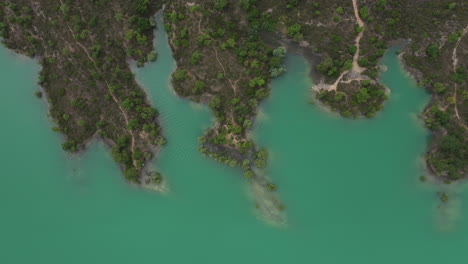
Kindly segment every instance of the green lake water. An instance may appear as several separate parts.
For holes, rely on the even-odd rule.
[[[382,112],[372,119],[347,120],[325,110],[316,104],[309,104],[311,83],[308,63],[299,55],[290,54],[286,61],[288,72],[272,82],[272,95],[261,105],[258,121],[252,134],[258,143],[270,151],[268,175],[279,187],[278,193],[286,207],[288,226],[279,228],[271,226],[259,218],[240,170],[226,167],[200,155],[197,139],[214,121],[208,108],[177,97],[170,86],[170,75],[175,67],[164,31],[158,31],[156,37],[158,61],[136,71],[138,79],[150,96],[151,102],[161,111],[161,121],[169,143],[161,152],[154,164],[167,178],[170,190],[166,195],[150,192],[127,184],[105,146],[98,141],[91,144],[89,150],[80,156],[67,154],[61,150],[62,136],[52,132],[45,101],[34,98],[39,67],[36,62],[13,54],[1,46],[0,51],[1,104],[0,157],[1,164],[0,193],[0,263],[8,264],[27,263],[61,264],[104,263],[334,263],[389,263],[465,263],[468,259],[465,249],[468,244],[468,194],[463,185],[445,187],[451,196],[451,201],[440,209],[436,193],[440,187],[429,183],[422,184],[418,179],[424,172],[422,157],[430,135],[417,118],[430,96],[417,86],[401,68],[394,50],[388,52],[381,63],[389,68],[382,76],[382,80],[391,90],[391,95]]]

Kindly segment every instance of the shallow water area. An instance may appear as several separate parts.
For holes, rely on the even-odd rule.
[[[308,75],[309,67],[301,56],[290,54],[286,61],[288,72],[272,82],[272,94],[261,106],[262,117],[256,122],[252,137],[270,152],[268,175],[279,187],[279,194],[288,215],[288,227],[275,228],[256,218],[254,205],[248,193],[249,188],[239,169],[228,168],[202,156],[198,151],[197,139],[214,121],[208,108],[176,97],[170,85],[170,74],[176,67],[168,46],[166,33],[158,29],[156,36],[158,61],[136,71],[137,77],[160,112],[160,118],[168,143],[157,156],[153,166],[161,171],[167,180],[171,192],[163,195],[127,184],[103,143],[93,143],[87,152],[80,156],[66,154],[61,149],[61,136],[51,131],[52,123],[48,120],[46,103],[34,97],[39,67],[35,61],[21,58],[0,47],[0,77],[3,94],[1,103],[0,158],[2,166],[0,181],[0,263],[16,264],[37,263],[57,264],[68,263],[321,263],[418,263],[467,262],[464,250],[468,242],[468,227],[466,223],[468,211],[468,191],[463,184],[447,187],[453,195],[448,204],[439,208],[438,187],[418,180],[424,169],[421,157],[425,150],[429,134],[417,117],[430,97],[410,79],[401,68],[394,50],[388,52],[381,63],[389,69],[382,75],[382,80],[392,91],[384,110],[371,119],[350,120],[328,114],[317,105],[309,104],[311,81]]]

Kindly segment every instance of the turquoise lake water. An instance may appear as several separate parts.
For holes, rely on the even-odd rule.
[[[465,250],[468,243],[468,190],[462,185],[443,187],[418,181],[424,170],[422,158],[430,135],[417,118],[430,96],[417,86],[401,68],[394,50],[388,52],[381,63],[389,68],[382,76],[382,80],[391,90],[391,95],[382,112],[372,119],[347,120],[325,110],[316,104],[309,104],[312,83],[308,76],[309,66],[301,56],[290,54],[286,61],[288,72],[272,82],[272,94],[261,106],[258,121],[252,134],[260,146],[266,147],[270,152],[268,175],[279,187],[278,194],[286,206],[288,226],[280,228],[270,226],[258,217],[240,170],[226,167],[200,155],[196,139],[215,121],[207,108],[176,97],[170,85],[170,75],[175,67],[164,31],[158,31],[156,37],[158,61],[137,71],[137,78],[150,95],[151,102],[160,110],[162,124],[169,143],[161,152],[154,164],[166,176],[171,191],[166,195],[150,192],[127,184],[106,147],[97,141],[81,156],[65,154],[61,149],[62,136],[51,131],[45,100],[39,100],[34,96],[39,68],[36,62],[13,54],[1,46],[0,51],[1,104],[0,159],[2,166],[0,181],[0,263],[10,264],[113,263],[344,263],[392,263],[465,263],[468,259]],[[451,201],[440,208],[437,191],[444,188],[450,193]]]

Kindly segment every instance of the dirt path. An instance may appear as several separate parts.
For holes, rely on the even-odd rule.
[[[359,15],[359,10],[357,4],[357,0],[352,0],[353,4],[354,12],[356,20],[359,26],[363,28],[363,29],[358,35],[355,40],[355,45],[357,48],[355,53],[353,57],[353,65],[351,71],[347,70],[342,73],[333,84],[329,85],[321,83],[312,89],[319,90],[323,89],[331,91],[336,91],[339,84],[342,83],[350,83],[353,81],[360,81],[365,80],[365,78],[359,77],[362,72],[366,71],[366,68],[360,67],[358,63],[359,56],[360,50],[360,41],[363,36],[364,30],[364,23]],[[357,77],[354,77],[345,81],[341,81],[347,74],[352,73],[359,76]]]
[[[456,44],[452,54],[453,66],[453,70],[455,71],[458,64],[457,51],[457,49],[461,40],[463,37],[468,31],[468,26],[466,26],[462,34],[458,40]]]
[[[128,128],[129,121],[128,120],[128,116],[124,109],[122,107],[118,100],[111,90],[109,84],[105,78],[104,79],[104,80],[111,96],[113,100],[117,105],[119,108],[124,118],[125,122]],[[84,51],[87,55],[87,56],[93,63],[94,67],[98,73],[102,73],[101,72],[98,68],[95,61],[90,55],[88,51],[85,46],[80,43],[75,36],[73,30],[67,25],[69,29],[69,30],[76,41],[76,42]],[[133,131],[129,130],[128,130],[131,135],[131,150],[133,154],[135,147],[135,137]],[[132,158],[133,166],[137,167],[136,161]]]
[[[232,82],[228,77],[227,79],[226,72],[226,71],[223,65],[220,61],[218,57],[218,54],[216,48],[213,47],[213,48],[215,52],[216,59],[218,63],[222,69],[224,74],[224,76],[229,82],[233,90],[235,95],[236,95],[236,88],[232,83]]]
[[[458,40],[456,44],[452,54],[453,66],[453,71],[457,71],[456,70],[458,63],[457,53],[457,49],[461,40],[466,34],[468,31],[468,27],[467,25],[464,29],[462,34]],[[454,108],[455,116],[458,120],[461,126],[465,128],[466,129],[468,129],[468,128],[463,122],[460,118],[458,110],[457,101],[457,90],[458,86],[459,85],[455,84],[454,95],[454,104],[455,102]]]
[[[360,50],[360,41],[363,36],[365,28],[364,26],[364,22],[362,20],[359,15],[359,10],[357,4],[357,0],[352,0],[353,4],[354,11],[355,17],[359,26],[360,27],[364,29],[357,35],[355,42],[355,45],[357,48],[353,58],[353,66],[352,71],[359,73],[361,73],[366,70],[366,69],[359,66],[358,62]]]
[[[217,50],[213,45],[213,49],[215,52],[215,56],[217,61],[219,65],[223,71],[224,77],[225,78],[229,81],[229,83],[233,90],[235,95],[236,95],[236,88],[237,82],[233,85],[232,81],[227,76],[226,70],[225,69],[223,65],[219,59]],[[202,31],[201,27],[201,24],[203,17],[202,15],[198,23],[198,28],[199,34],[203,35],[207,35]]]

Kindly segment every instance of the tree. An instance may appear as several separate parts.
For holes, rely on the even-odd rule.
[[[7,29],[7,27],[5,23],[1,22],[0,23],[0,37],[6,37]]]
[[[440,83],[435,83],[434,86],[434,90],[435,92],[440,94],[445,92],[446,88],[446,86],[444,84]]]
[[[205,88],[205,83],[202,81],[197,81],[199,80],[195,81],[194,86],[192,90],[193,93],[198,94]]]
[[[273,192],[277,190],[277,186],[276,185],[272,183],[268,183],[267,186],[268,190]]]
[[[291,25],[293,26],[288,27],[288,35],[291,37],[293,37],[301,31],[302,27],[301,25],[296,23],[297,24]]]
[[[136,130],[138,128],[139,124],[138,120],[136,119],[131,119],[130,121],[129,119],[128,125],[128,129],[131,130]]]
[[[233,38],[231,38],[226,41],[227,42],[222,43],[221,48],[224,49],[230,49],[235,47],[236,43],[235,39]]]
[[[149,1],[150,0],[137,0],[136,7],[136,9],[138,13],[143,14],[147,12],[148,11]]]
[[[77,145],[75,141],[73,140],[69,140],[71,141],[68,141],[62,144],[62,148],[63,150],[73,152],[77,150]]]
[[[280,67],[271,68],[270,71],[270,76],[273,78],[277,77],[283,73],[287,70],[285,66],[278,66]]]
[[[156,61],[157,57],[158,57],[158,53],[154,51],[152,51],[147,55],[147,59],[152,62]]]
[[[273,51],[273,55],[278,58],[282,58],[286,56],[286,50],[283,46],[279,47],[274,50]]]
[[[244,173],[244,177],[248,179],[251,179],[254,175],[252,171],[248,169],[249,170],[245,170]]]
[[[220,97],[216,96],[212,97],[209,103],[210,108],[215,109],[219,109],[221,105],[221,101]]]
[[[259,168],[264,168],[266,167],[266,163],[268,158],[268,154],[266,150],[264,149],[262,149],[256,153],[255,156],[255,160],[254,162],[256,167]]]
[[[451,75],[451,80],[457,83],[462,84],[466,79],[466,75],[465,71],[463,67],[457,67],[456,71]]]
[[[194,65],[198,64],[200,60],[201,57],[201,53],[197,51],[196,51],[194,52],[193,52],[191,57],[190,59],[190,63]]]
[[[126,98],[121,104],[122,107],[127,110],[131,110],[135,105],[134,104],[130,98]]]
[[[156,184],[160,184],[162,181],[162,177],[160,173],[158,172],[152,172],[150,177],[151,177],[152,182]]]
[[[329,57],[324,60],[318,65],[317,64],[317,69],[320,73],[325,74],[333,67],[333,59]]]
[[[449,39],[448,37],[449,42],[457,42],[461,35],[462,34],[456,33],[452,33],[449,37]]]
[[[127,180],[134,181],[138,178],[138,170],[136,168],[132,167],[128,169],[127,169],[124,174]]]
[[[239,1],[239,5],[242,9],[243,8],[247,10],[251,8],[250,7],[254,4],[255,4],[256,0],[241,0]]]
[[[218,10],[222,10],[228,5],[228,1],[226,0],[215,0],[214,3],[214,7]]]
[[[359,13],[362,19],[367,20],[367,19],[369,16],[369,11],[367,7],[367,6],[363,7],[359,10]]]
[[[288,0],[287,6],[285,6],[289,9],[296,7],[298,3],[298,0]]]
[[[387,4],[387,0],[377,0],[377,9],[378,11],[382,11],[386,6]]]
[[[361,88],[359,92],[357,93],[355,97],[358,103],[361,104],[367,102],[370,97],[370,96],[367,89],[365,88]]]
[[[434,58],[438,57],[439,55],[439,45],[435,44],[431,44],[433,45],[428,46],[426,50],[426,53],[429,57]]]
[[[177,81],[181,81],[186,79],[187,75],[187,72],[188,71],[179,69],[177,70],[173,73],[173,78]]]
[[[249,86],[253,88],[257,86],[263,86],[261,85],[265,84],[265,80],[264,79],[260,77],[257,77],[255,78],[251,80],[250,79]]]
[[[347,60],[343,65],[343,69],[347,70],[351,70],[353,66],[353,64],[352,60]]]

